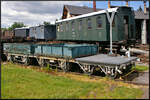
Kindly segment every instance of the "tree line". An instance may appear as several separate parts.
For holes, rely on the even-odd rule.
[[[12,31],[13,30],[16,28],[27,27],[27,25],[26,25],[22,22],[14,22],[10,27],[6,28],[0,28],[5,31],[6,30]],[[50,25],[52,23],[44,21],[43,24],[44,25]]]

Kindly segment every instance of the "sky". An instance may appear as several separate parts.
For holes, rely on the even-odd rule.
[[[6,28],[10,27],[13,23],[14,22],[22,22],[26,25],[30,27],[31,26],[33,26],[41,24],[45,21],[50,22],[53,24],[54,24],[56,19],[60,19],[62,15],[63,9],[63,5],[67,4],[68,5],[84,6],[93,7],[93,2],[91,1],[1,1],[1,26],[2,28]],[[144,5],[142,1],[129,1],[129,5],[131,8],[132,6],[134,10],[137,10],[139,7],[140,5],[143,9],[144,7]],[[96,7],[99,8],[106,9],[108,4],[108,2],[106,1],[96,1]],[[116,6],[123,6],[125,5],[125,1],[111,1],[111,5]],[[147,7],[149,7],[149,2],[146,3]]]

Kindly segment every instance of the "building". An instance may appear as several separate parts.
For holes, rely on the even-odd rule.
[[[146,14],[141,8],[141,7],[136,11],[134,11],[135,16],[136,30],[136,38],[139,42],[143,44],[147,44],[147,41],[149,44],[150,40],[150,34],[148,30],[149,22],[149,8],[146,8]],[[81,6],[83,7],[79,6],[65,5],[64,5],[62,17],[62,19],[65,19],[71,17],[80,15],[89,13],[94,12],[93,8],[90,8],[86,6]],[[102,10],[104,9],[96,9],[96,11]],[[110,6],[110,8],[117,7],[115,6]],[[144,30],[146,27],[146,33]]]
[[[136,29],[136,35],[137,37],[136,38],[140,43],[145,44],[150,43],[150,31],[148,31],[148,26],[150,26],[149,23],[149,8],[146,9],[146,14],[141,8],[140,6],[139,9],[136,11],[134,11],[135,15]]]
[[[71,17],[80,15],[90,13],[94,11],[93,8],[90,8],[86,6],[78,6],[68,5],[64,5],[63,12],[62,19],[65,19]],[[102,10],[104,9],[96,9],[96,11]]]

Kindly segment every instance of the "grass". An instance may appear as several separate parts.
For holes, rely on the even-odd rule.
[[[149,67],[140,65],[137,65],[134,67],[131,68],[137,71],[144,71],[149,70]]]
[[[50,74],[42,72],[38,72],[37,70],[29,68],[22,68],[22,66],[17,64],[8,63],[6,64],[2,64],[2,72],[1,91],[2,99],[19,99],[17,98],[25,99],[34,98],[38,99],[55,98],[53,99],[62,98],[77,98],[75,99],[84,98],[94,98],[103,99],[108,98],[108,99],[112,98],[116,98],[121,99],[121,98],[128,99],[134,99],[139,98],[141,97],[143,93],[139,88],[135,88],[131,86],[125,85],[124,86],[118,85],[120,83],[115,83],[106,78],[102,79],[100,83],[98,80],[93,81],[87,76],[74,75],[67,73],[61,74],[63,75],[58,75]]]

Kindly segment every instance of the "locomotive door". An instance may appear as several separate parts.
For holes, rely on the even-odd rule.
[[[124,29],[125,35],[125,39],[128,39],[129,31],[129,27],[128,29],[129,25],[129,17],[128,16],[124,16]]]

